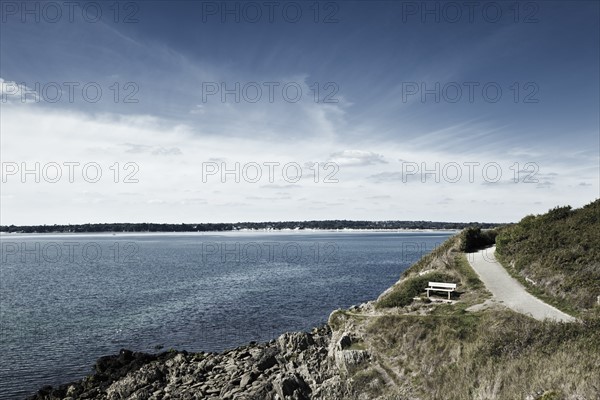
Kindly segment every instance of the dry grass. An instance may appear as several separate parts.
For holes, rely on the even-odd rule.
[[[600,320],[586,324],[566,324],[537,321],[510,311],[490,311],[474,314],[457,311],[441,315],[413,316],[385,316],[373,320],[368,329],[369,343],[376,351],[395,363],[395,367],[403,376],[404,385],[415,391],[424,399],[454,399],[458,400],[485,399],[525,399],[527,395],[535,398],[554,393],[558,398],[597,399],[600,392],[600,383],[597,379],[600,373]],[[387,387],[388,394],[406,392],[404,387]]]

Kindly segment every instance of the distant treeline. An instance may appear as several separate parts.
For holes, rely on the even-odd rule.
[[[367,230],[386,229],[461,229],[474,226],[482,228],[494,228],[501,224],[472,222],[466,223],[419,221],[361,221],[339,220],[327,220],[325,221],[305,221],[217,223],[181,224],[133,223],[76,224],[68,225],[0,226],[0,232],[17,233],[81,233],[104,232],[196,232],[219,231],[254,230],[315,229],[333,230],[340,229],[363,229]]]

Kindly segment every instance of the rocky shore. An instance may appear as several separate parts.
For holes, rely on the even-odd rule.
[[[118,355],[106,356],[98,359],[94,367],[94,374],[81,380],[56,387],[45,387],[29,398],[33,400],[50,399],[259,399],[335,399],[344,398],[345,384],[339,372],[345,359],[352,363],[356,357],[341,355],[351,343],[350,337],[332,335],[330,327],[326,325],[308,332],[285,333],[275,340],[263,344],[253,343],[221,353],[193,353],[170,351],[154,355],[123,350]]]

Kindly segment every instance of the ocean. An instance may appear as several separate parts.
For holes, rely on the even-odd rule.
[[[122,348],[147,352],[160,352],[172,348],[191,351],[220,351],[254,341],[268,341],[287,331],[309,330],[326,322],[331,311],[374,299],[397,280],[403,271],[454,233],[443,231],[419,232],[313,231],[254,231],[256,232],[107,234],[1,235],[0,298],[0,399],[21,399],[45,385],[56,385],[78,379],[91,373],[95,360],[102,356],[116,353]]]

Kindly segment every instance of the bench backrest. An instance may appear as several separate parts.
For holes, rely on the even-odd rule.
[[[451,283],[433,282],[429,282],[429,287],[435,287],[449,289],[456,289],[457,285],[458,284]]]

